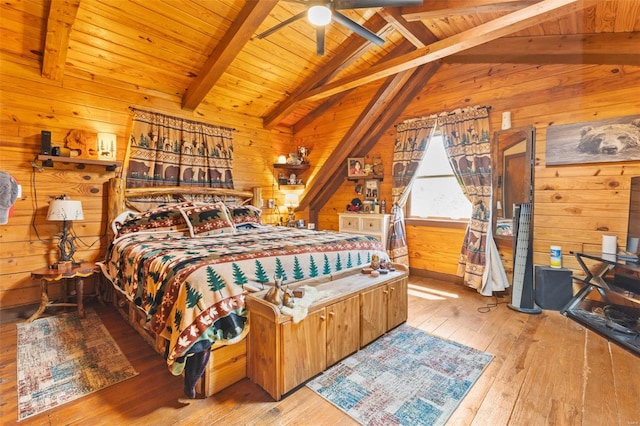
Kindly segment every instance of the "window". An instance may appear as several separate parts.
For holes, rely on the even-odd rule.
[[[471,214],[471,204],[462,192],[449,162],[444,146],[442,135],[434,135],[431,140],[416,174],[416,178],[412,187],[409,202],[409,216],[414,217],[438,219],[468,219]]]

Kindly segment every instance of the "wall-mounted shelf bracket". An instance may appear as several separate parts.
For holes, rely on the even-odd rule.
[[[86,165],[95,165],[104,166],[107,171],[115,171],[117,168],[122,166],[122,162],[114,161],[96,160],[74,157],[65,157],[45,155],[38,155],[38,161],[41,161],[43,167],[53,167],[54,161],[57,162],[75,164],[78,169],[84,169]]]

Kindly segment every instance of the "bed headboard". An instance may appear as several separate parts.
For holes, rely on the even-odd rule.
[[[109,185],[108,196],[109,200],[108,205],[108,224],[112,223],[117,216],[126,210],[137,210],[130,200],[139,199],[147,197],[154,197],[154,199],[163,198],[163,202],[183,201],[195,197],[217,197],[224,201],[229,200],[233,200],[237,203],[245,204],[253,200],[258,201],[254,194],[259,194],[259,188],[256,188],[252,191],[244,191],[231,189],[202,187],[191,187],[187,186],[179,187],[156,187],[134,188],[125,188],[125,180],[118,177],[110,178]]]

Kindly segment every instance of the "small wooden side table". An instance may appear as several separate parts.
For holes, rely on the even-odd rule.
[[[31,272],[32,279],[41,279],[41,300],[40,305],[36,312],[26,322],[31,322],[38,318],[48,307],[54,307],[77,306],[80,318],[84,318],[83,296],[84,278],[92,276],[94,273],[99,272],[98,266],[92,262],[84,262],[77,266],[73,266],[71,270],[62,272],[54,268],[44,267]],[[50,302],[48,294],[48,286],[49,282],[55,282],[69,279],[74,280],[76,287],[77,303],[54,303]],[[66,283],[63,290],[63,297],[67,298]]]

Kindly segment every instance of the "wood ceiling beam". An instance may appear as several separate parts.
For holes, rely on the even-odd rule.
[[[313,77],[307,80],[294,90],[289,97],[282,102],[273,110],[263,118],[263,126],[267,129],[272,129],[297,107],[302,96],[310,90],[323,84],[359,57],[363,50],[372,48],[372,43],[353,33],[340,47],[337,54],[333,57],[323,66],[319,70]],[[376,34],[381,31],[389,24],[383,19],[379,15],[375,14],[363,25]]]
[[[575,35],[567,35],[501,38],[477,47],[443,58],[444,63],[504,63],[543,64],[596,64],[619,65],[640,65],[640,33],[606,33]]]
[[[406,7],[402,9],[402,14],[406,21],[411,22],[424,20],[445,18],[454,16],[495,13],[510,13],[539,2],[536,0],[524,0],[520,1],[506,0],[450,0],[434,2],[425,1],[423,6]]]
[[[80,4],[80,0],[51,0],[47,21],[45,42],[41,75],[44,77],[54,81],[61,82],[63,78],[65,67],[71,29],[75,21],[78,9]]]
[[[384,108],[403,87],[409,78],[414,72],[414,70],[408,70],[390,77],[386,79],[349,129],[324,163],[321,169],[316,175],[313,184],[305,194],[300,202],[300,208],[305,208],[308,204],[307,200],[311,200],[315,199],[327,184],[335,176],[339,176],[341,180],[345,177],[344,162],[354,149],[360,139],[362,139],[368,130],[375,122],[383,112]]]
[[[277,3],[277,0],[261,0],[259,1],[247,1],[238,16],[209,57],[195,79],[188,88],[182,98],[182,109],[191,111],[197,108],[244,46],[251,38],[255,32]]]
[[[317,212],[331,197],[343,183],[346,176],[346,169],[343,164],[350,156],[361,156],[370,151],[372,147],[376,144],[381,136],[397,119],[420,92],[433,75],[435,75],[442,64],[432,63],[418,68],[406,76],[406,80],[401,89],[396,91],[385,103],[382,110],[376,111],[374,120],[368,120],[366,131],[362,133],[361,137],[349,143],[350,149],[337,165],[336,172],[324,178],[324,185],[312,184],[317,189],[314,196],[304,197],[303,202],[308,201],[310,218],[317,223]],[[321,171],[324,172],[324,167],[329,163],[329,159]],[[379,94],[385,87],[381,87]],[[343,138],[343,142],[349,139]],[[366,109],[363,114],[367,113]]]
[[[386,9],[382,8],[378,13],[407,40],[417,48],[422,48],[438,40],[432,32],[427,29],[421,22],[408,22],[397,8]]]
[[[369,69],[309,91],[300,100],[316,101],[379,79],[384,78],[390,75],[426,64],[500,38],[510,34],[544,22],[597,4],[598,0],[543,0],[534,4],[439,41],[435,42],[428,46],[402,56],[371,67]]]
[[[314,109],[293,125],[293,132],[294,134],[299,131],[318,117],[328,110],[334,105],[342,101],[342,99],[348,95],[352,91],[345,91],[330,97],[324,102]],[[381,60],[384,61],[397,57],[413,50],[411,43],[403,40],[403,43],[396,47]]]

